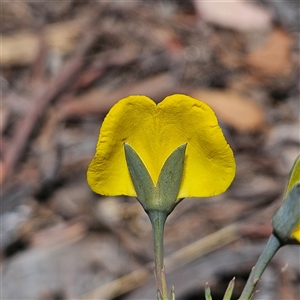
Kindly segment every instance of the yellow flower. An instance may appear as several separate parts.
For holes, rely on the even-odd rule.
[[[235,163],[232,150],[226,141],[214,113],[210,107],[203,102],[182,94],[176,94],[167,97],[157,105],[154,101],[145,96],[135,95],[124,98],[114,105],[107,115],[102,125],[95,155],[88,168],[87,177],[89,185],[96,193],[104,195],[120,195],[137,196],[134,188],[126,162],[124,150],[124,143],[129,144],[137,153],[145,165],[155,186],[163,165],[166,160],[175,149],[186,143],[186,149],[183,176],[177,199],[188,197],[206,197],[220,194],[226,190],[231,183],[235,175]]]
[[[300,155],[299,155],[296,160],[294,164],[290,173],[289,179],[284,195],[284,197],[289,193],[291,189],[296,183],[300,183]]]
[[[275,213],[273,217],[273,222],[274,232],[283,244],[294,243],[300,244],[300,154],[296,160],[290,174],[289,180],[284,194],[284,200],[281,206]]]

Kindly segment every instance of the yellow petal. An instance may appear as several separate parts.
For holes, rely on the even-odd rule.
[[[300,224],[298,224],[298,225],[292,233],[292,237],[298,241],[300,244]]]
[[[210,107],[203,102],[181,94],[167,96],[159,105],[146,96],[130,96],[119,101],[110,111],[103,122],[96,150],[96,154],[89,167],[87,175],[89,184],[95,192],[104,195],[121,195],[136,196],[126,163],[124,151],[124,142],[128,143],[140,156],[148,170],[155,185],[161,169],[168,156],[180,145],[187,143],[185,163],[183,178],[179,192],[178,198],[193,197],[204,197],[217,195],[225,191],[233,180],[235,173],[235,164],[232,150],[227,143],[219,126],[216,116]]]

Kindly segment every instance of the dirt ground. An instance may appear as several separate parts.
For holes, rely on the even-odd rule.
[[[183,93],[204,101],[214,109],[224,133],[235,154],[237,173],[234,181],[226,193],[213,198],[185,199],[168,218],[165,231],[165,254],[168,286],[174,284],[177,300],[204,299],[205,282],[209,282],[214,300],[222,299],[227,284],[235,276],[236,284],[233,300],[238,298],[250,272],[272,231],[271,220],[273,214],[280,205],[290,169],[300,152],[299,47],[299,1],[236,1],[232,2],[164,0],[138,1],[66,1],[1,1],[1,8],[1,156],[1,299],[11,300],[22,299],[113,299],[117,300],[155,299],[151,227],[146,215],[136,199],[123,197],[103,197],[92,192],[86,183],[86,170],[93,156],[101,124],[108,111],[118,100],[131,94],[144,94],[158,102],[170,94]],[[287,245],[278,252],[259,283],[253,300],[291,300],[300,298],[300,247]]]

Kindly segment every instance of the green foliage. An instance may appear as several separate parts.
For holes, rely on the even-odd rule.
[[[212,300],[210,287],[209,287],[208,283],[206,283],[205,292],[205,299],[208,300]]]
[[[233,278],[229,283],[229,284],[226,290],[225,294],[223,298],[223,300],[230,300],[234,289],[235,283],[235,278]]]

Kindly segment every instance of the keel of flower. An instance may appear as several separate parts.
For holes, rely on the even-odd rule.
[[[133,148],[125,142],[124,147],[127,165],[130,173],[131,178],[137,194],[137,197],[146,212],[157,211],[163,212],[167,215],[172,211],[179,201],[177,198],[181,183],[184,167],[185,152],[187,144],[184,144],[175,149],[167,159],[163,165],[157,183],[154,184],[146,167],[142,160]]]

